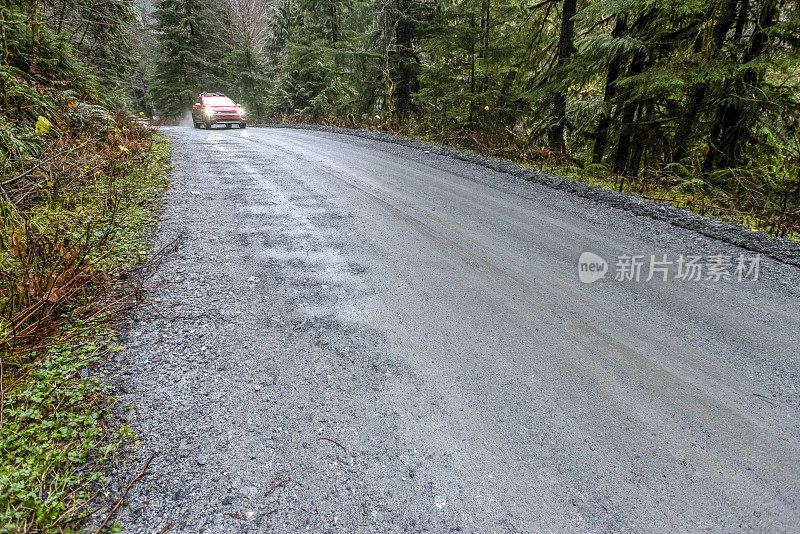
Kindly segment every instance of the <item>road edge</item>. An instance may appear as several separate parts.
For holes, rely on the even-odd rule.
[[[608,206],[669,223],[674,226],[693,231],[708,237],[758,253],[766,255],[782,263],[800,267],[800,242],[782,238],[772,237],[761,231],[753,231],[739,224],[728,223],[669,205],[646,199],[635,193],[623,194],[603,187],[553,175],[521,166],[509,160],[483,156],[454,148],[380,132],[319,125],[287,123],[252,125],[263,128],[282,128],[319,131],[353,136],[371,140],[392,143],[475,164],[556,190],[564,191]]]

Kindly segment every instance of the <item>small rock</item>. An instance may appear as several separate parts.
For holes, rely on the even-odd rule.
[[[202,454],[197,457],[197,463],[202,466],[207,464],[208,463],[208,459],[207,455]]]

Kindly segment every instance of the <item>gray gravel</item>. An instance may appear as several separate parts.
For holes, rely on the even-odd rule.
[[[609,278],[586,286],[577,280],[577,257],[590,250],[610,260],[619,254],[741,254],[747,250],[629,209],[503,172],[431,149],[336,133],[269,128],[211,131],[170,128],[176,166],[157,237],[157,247],[185,235],[148,291],[152,304],[126,326],[125,351],[116,353],[104,369],[140,442],[114,478],[123,487],[151,452],[158,452],[146,475],[131,490],[120,518],[126,532],[345,532],[791,532],[800,521],[800,350],[800,272],[793,266],[765,257],[759,282],[616,282]],[[792,262],[792,245],[778,243],[769,256]]]
[[[800,266],[800,241],[772,237],[762,231],[753,231],[739,224],[727,223],[711,217],[707,217],[663,203],[650,201],[635,193],[624,194],[605,188],[523,167],[508,160],[488,157],[466,151],[384,133],[354,129],[307,124],[267,124],[271,128],[286,128],[337,133],[398,144],[472,163],[555,189],[566,191],[578,196],[600,202],[606,205],[667,222],[742,248],[764,254],[791,265]]]

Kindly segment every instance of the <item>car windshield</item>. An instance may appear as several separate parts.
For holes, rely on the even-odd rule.
[[[211,106],[235,106],[235,104],[229,97],[216,96],[210,97],[204,97],[203,101],[204,105]]]

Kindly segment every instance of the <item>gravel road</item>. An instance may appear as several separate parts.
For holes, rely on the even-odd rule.
[[[157,235],[158,247],[184,235],[147,292],[152,303],[125,327],[122,344],[104,370],[138,439],[135,457],[115,475],[124,486],[151,453],[158,452],[144,477],[132,487],[120,517],[125,532],[475,532],[796,532],[800,515],[800,269],[764,256],[758,280],[676,281],[677,264],[647,281],[650,256],[730,255],[753,253],[691,231],[456,159],[407,146],[327,132],[271,128],[204,130],[165,128],[173,143],[175,169]],[[589,285],[578,280],[578,257],[589,250],[610,262],[607,277]],[[615,281],[615,264],[622,253],[645,257],[640,281]]]

